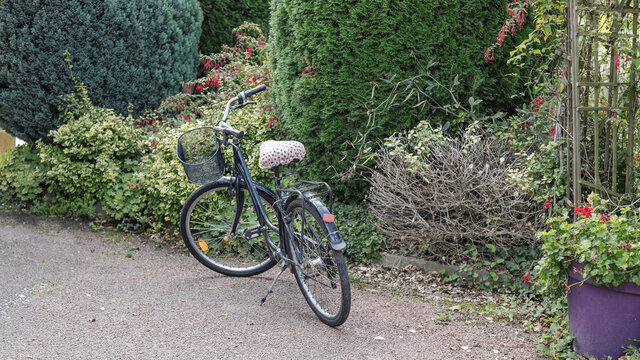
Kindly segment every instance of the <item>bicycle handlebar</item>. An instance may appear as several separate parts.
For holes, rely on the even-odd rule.
[[[230,125],[225,122],[222,121],[219,123],[220,131],[228,135],[231,135],[237,138],[242,138],[240,137],[244,136],[244,131],[238,130],[234,128]]]
[[[257,93],[265,90],[267,85],[263,84],[251,89],[244,92],[246,98],[248,98]]]
[[[244,134],[244,131],[238,130],[226,123],[229,113],[231,106],[234,102],[238,102],[240,106],[241,105],[246,104],[246,100],[257,93],[266,90],[266,86],[267,85],[263,84],[256,87],[240,93],[236,96],[232,98],[227,102],[223,118],[219,123],[217,128],[215,127],[213,128],[224,133],[228,135],[231,135],[237,138],[241,138]]]

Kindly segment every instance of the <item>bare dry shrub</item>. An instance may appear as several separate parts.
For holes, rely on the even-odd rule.
[[[401,156],[383,155],[380,160],[379,170],[372,175],[372,186],[369,195],[370,209],[376,229],[387,238],[387,248],[405,248],[411,253],[450,263],[468,260],[468,256],[464,252],[469,244],[483,248],[488,243],[504,249],[532,245],[535,241],[536,215],[539,211],[532,208],[529,195],[518,190],[508,182],[508,172],[514,168],[514,158],[487,141],[468,143],[458,140],[447,140],[429,143],[428,156],[423,156],[418,170],[411,170]]]

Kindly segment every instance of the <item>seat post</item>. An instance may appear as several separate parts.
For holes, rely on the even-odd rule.
[[[275,166],[272,168],[274,173],[274,179],[275,189],[279,196],[279,189],[281,186],[280,181],[281,181],[279,169],[281,167],[278,165],[279,166]]]

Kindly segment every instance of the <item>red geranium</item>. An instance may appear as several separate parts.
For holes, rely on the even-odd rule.
[[[580,214],[587,218],[590,218],[593,214],[593,208],[587,205],[587,206],[581,208],[579,207],[574,209],[574,213],[576,214]]]

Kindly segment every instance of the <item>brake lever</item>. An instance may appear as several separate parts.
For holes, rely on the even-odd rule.
[[[232,107],[233,110],[240,109],[250,104],[256,104],[256,102],[254,101],[249,101],[241,104],[236,105]]]

